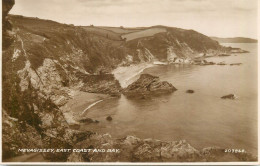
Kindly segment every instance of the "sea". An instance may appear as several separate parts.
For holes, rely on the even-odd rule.
[[[85,116],[100,121],[100,123],[81,126],[81,129],[95,131],[99,133],[109,133],[115,138],[124,137],[128,135],[133,135],[142,138],[151,138],[166,141],[172,141],[185,140],[198,150],[207,147],[219,147],[227,149],[238,149],[247,151],[257,155],[258,117],[257,104],[258,106],[257,65],[257,43],[224,43],[222,45],[240,48],[251,52],[241,54],[237,53],[230,56],[222,57],[215,57],[207,58],[207,61],[217,62],[224,62],[228,65],[209,65],[205,66],[193,65],[159,65],[146,69],[141,73],[147,73],[158,76],[163,81],[167,81],[173,84],[178,90],[173,93],[144,99],[127,98],[123,95],[119,98],[115,98],[103,101],[92,107]],[[235,100],[225,99],[221,99],[221,97],[230,94],[235,94],[238,98]],[[107,122],[106,117],[110,115],[114,119]],[[190,89],[195,91],[191,94],[185,92]],[[240,65],[235,65],[231,66],[232,63],[243,63]]]

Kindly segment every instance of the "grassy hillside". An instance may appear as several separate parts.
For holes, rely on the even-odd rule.
[[[142,30],[144,29],[140,28],[131,28],[117,27],[107,27],[101,26],[100,28],[112,31],[119,34],[123,34],[135,32]]]
[[[124,40],[125,38],[127,42],[128,41],[140,38],[148,37],[153,36],[158,33],[162,33],[167,31],[166,30],[165,28],[149,28],[135,32],[133,32],[126,34],[122,35],[122,37]]]
[[[119,33],[117,33],[113,31],[98,27],[87,26],[83,26],[81,27],[87,31],[87,32],[97,35],[104,37],[111,40],[116,40],[121,41],[122,39]]]

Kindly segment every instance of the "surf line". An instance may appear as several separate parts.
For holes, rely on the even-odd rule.
[[[82,115],[89,109],[98,103],[104,100],[100,100],[98,101],[97,101],[88,106],[85,110],[83,110],[82,114],[80,115]]]

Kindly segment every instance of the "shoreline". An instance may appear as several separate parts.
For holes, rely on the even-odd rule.
[[[121,80],[117,80],[121,83],[119,84],[125,84],[126,87],[129,82],[127,82],[140,74],[146,69],[151,67],[158,66],[157,64],[145,63],[144,63],[137,65],[133,65],[126,67],[120,67],[116,68],[113,72],[113,74],[117,75],[116,79],[119,78],[121,78]],[[81,110],[82,113],[80,114],[82,115],[88,110],[92,108],[94,106],[100,102],[103,102],[105,98],[103,99],[97,100],[99,99],[92,100],[92,103],[91,103],[87,101],[84,102],[88,102],[89,105],[86,106],[83,111]],[[93,98],[94,97],[95,97],[97,96],[94,96],[99,94],[94,94]],[[87,100],[91,100],[89,97]],[[85,93],[89,93],[87,92],[82,92]],[[251,152],[252,151],[249,151],[253,154],[255,154]],[[171,64],[170,64],[168,65],[173,65]],[[205,59],[207,59],[206,57]],[[191,65],[193,65],[192,63]],[[80,116],[79,114],[78,116]]]
[[[141,64],[127,66],[121,67],[123,66],[118,67],[112,71],[112,73],[119,82],[122,88],[125,88],[132,83],[138,79],[133,79],[142,73],[145,69],[155,66],[153,63],[139,63]]]
[[[102,94],[85,92],[81,91],[73,91],[73,95],[71,97],[65,105],[61,107],[61,109],[66,120],[69,125],[77,125],[80,123],[78,122],[86,112],[88,110],[100,102],[104,101],[106,99],[111,98],[111,96],[107,94]]]
[[[99,100],[91,104],[85,109],[82,111],[81,115],[82,115],[88,110],[100,102],[104,101],[103,100]]]

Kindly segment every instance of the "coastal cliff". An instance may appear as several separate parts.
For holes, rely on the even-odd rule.
[[[53,21],[27,17],[10,15],[7,14],[15,2],[5,0],[3,3],[3,43],[2,64],[3,70],[2,79],[3,93],[2,91],[3,129],[3,160],[25,154],[17,150],[20,148],[72,148],[78,145],[81,145],[82,141],[89,141],[95,143],[90,137],[101,135],[90,132],[82,132],[70,128],[68,121],[65,116],[63,108],[72,97],[75,91],[82,91],[92,93],[102,93],[117,96],[123,92],[119,82],[112,73],[113,70],[119,67],[157,60],[164,61],[169,61],[175,58],[191,58],[207,55],[217,55],[221,53],[229,52],[230,49],[222,46],[217,42],[204,35],[192,30],[187,30],[162,26],[128,30],[120,28],[109,29],[98,27],[85,27],[62,24]],[[47,161],[82,161],[79,155],[77,160],[71,154],[57,153],[43,156]],[[128,150],[127,153],[137,156],[145,148],[150,149],[155,147],[155,145],[147,145],[143,142],[132,148],[140,148],[135,155],[132,150]],[[181,147],[185,152],[191,150],[191,155],[193,156],[198,154],[196,150],[186,143],[180,142]],[[154,160],[152,155],[147,157],[131,159],[126,158],[127,161],[159,161],[158,155]],[[172,92],[176,89],[168,83],[164,82],[159,88],[161,91],[165,87]],[[152,78],[156,80],[149,89],[157,89],[157,78]],[[190,161],[189,156],[182,156],[182,161]],[[170,145],[172,150],[172,143],[168,143],[160,148]],[[182,153],[182,150],[177,149],[178,153]],[[94,156],[90,161],[96,161]],[[144,151],[144,153],[150,153],[150,151]],[[177,147],[179,142],[175,142]],[[120,34],[117,30],[121,29]]]

